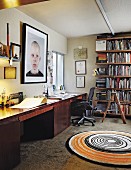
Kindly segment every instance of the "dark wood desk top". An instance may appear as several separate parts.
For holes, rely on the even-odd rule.
[[[10,108],[3,107],[5,108],[0,108],[0,124],[8,121],[18,120],[23,121],[30,118],[35,116],[46,112],[53,109],[55,105],[62,104],[60,103],[66,100],[70,100],[71,103],[73,99],[78,98],[84,95],[86,95],[86,93],[77,94],[73,94],[69,93],[71,94],[66,95],[65,94],[63,98],[61,99],[63,100],[57,100],[52,98],[48,99],[47,100],[47,104],[40,105],[34,108],[27,109],[26,107],[26,109],[16,108],[12,108],[8,107]]]

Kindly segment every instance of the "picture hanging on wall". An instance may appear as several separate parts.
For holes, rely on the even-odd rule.
[[[75,60],[80,59],[87,59],[87,48],[75,48],[74,51],[74,59],[77,59]]]
[[[17,44],[11,42],[10,49],[10,55],[14,62],[15,61],[20,61],[21,57],[21,45]]]
[[[76,76],[76,87],[79,88],[84,88],[85,86],[85,76]]]
[[[86,60],[78,60],[80,61],[75,61],[75,73],[78,75],[82,74],[80,75],[84,74],[82,75],[86,74]]]
[[[23,27],[22,42],[22,47],[23,45],[22,52],[22,83],[43,83],[47,82],[47,61],[48,43],[48,34],[45,33],[25,23],[23,23]]]

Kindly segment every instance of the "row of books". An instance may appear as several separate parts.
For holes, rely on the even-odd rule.
[[[108,54],[104,53],[99,53],[97,57],[96,58],[96,63],[129,63],[130,65],[131,61],[131,53],[106,53]]]
[[[108,100],[107,92],[105,91],[101,92],[96,92],[96,96],[97,100]]]
[[[120,101],[126,101],[131,102],[131,92],[129,91],[117,91],[116,94],[117,92],[117,96]]]
[[[98,92],[96,94],[97,100],[110,100],[114,101],[114,95],[112,95],[112,91],[110,90],[106,90],[108,91],[104,91]],[[131,92],[129,91],[117,91],[116,93],[119,100],[122,101],[130,101],[131,103]]]
[[[127,78],[120,79],[120,78],[113,79],[111,78],[106,78],[106,88],[119,88],[123,89],[121,88],[131,89],[131,78],[127,79]]]
[[[131,49],[131,39],[124,39],[122,40],[115,40],[107,41],[107,50],[127,50]]]
[[[114,88],[127,89],[131,89],[131,78],[114,78],[116,79],[112,78],[98,78],[96,81],[96,87],[101,88]]]
[[[107,53],[106,56],[107,63],[131,63],[131,53]]]
[[[110,112],[114,114],[119,114],[119,111],[117,103],[113,102],[110,104],[110,108],[109,106],[108,112]],[[126,104],[122,104],[120,105],[121,109],[125,115],[127,115],[131,114],[131,105]],[[103,111],[104,112],[106,110],[107,106],[108,103],[102,103],[98,102],[96,107],[98,108],[96,109]]]
[[[121,105],[121,110],[122,110],[124,114],[128,115],[131,114],[131,106],[129,105]]]
[[[109,65],[109,68],[108,66],[106,73],[108,74],[106,75],[113,76],[131,76],[131,66],[127,65]]]
[[[111,90],[106,90],[108,91],[104,91],[96,92],[97,101],[98,100],[113,100],[114,102],[114,98],[111,97],[114,97],[110,94],[112,94]]]
[[[122,112],[126,115],[127,115],[131,114],[131,106],[129,105],[121,105],[123,104],[120,105]],[[119,114],[118,105],[115,103],[111,103],[111,105],[108,111],[110,111],[114,113]]]

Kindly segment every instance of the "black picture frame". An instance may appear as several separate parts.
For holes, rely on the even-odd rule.
[[[17,62],[21,60],[21,46],[22,45],[18,44],[11,42],[10,45],[10,59],[12,59],[14,63],[16,61]]]
[[[85,76],[76,76],[76,87],[79,88],[84,88],[85,86]]]
[[[48,34],[32,26],[25,23],[23,23],[22,32],[22,68],[22,78],[21,82],[22,84],[29,83],[46,83],[47,81],[47,62],[48,44]]]
[[[79,61],[75,61],[75,74],[78,75],[85,75],[86,73],[86,60],[77,60]]]

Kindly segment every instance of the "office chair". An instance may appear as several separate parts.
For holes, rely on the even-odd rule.
[[[92,117],[88,117],[87,115],[87,111],[89,116],[89,111],[91,116],[92,115],[94,110],[95,110],[97,109],[93,108],[92,103],[92,101],[94,93],[95,87],[92,87],[89,92],[88,99],[86,100],[81,100],[79,99],[71,103],[71,115],[72,115],[76,112],[80,114],[84,114],[83,115],[82,117],[79,117],[71,119],[73,125],[77,125],[80,126],[80,124],[84,124],[85,121],[87,121],[93,124],[91,125],[94,126],[95,126],[94,122],[96,122],[94,118]]]

